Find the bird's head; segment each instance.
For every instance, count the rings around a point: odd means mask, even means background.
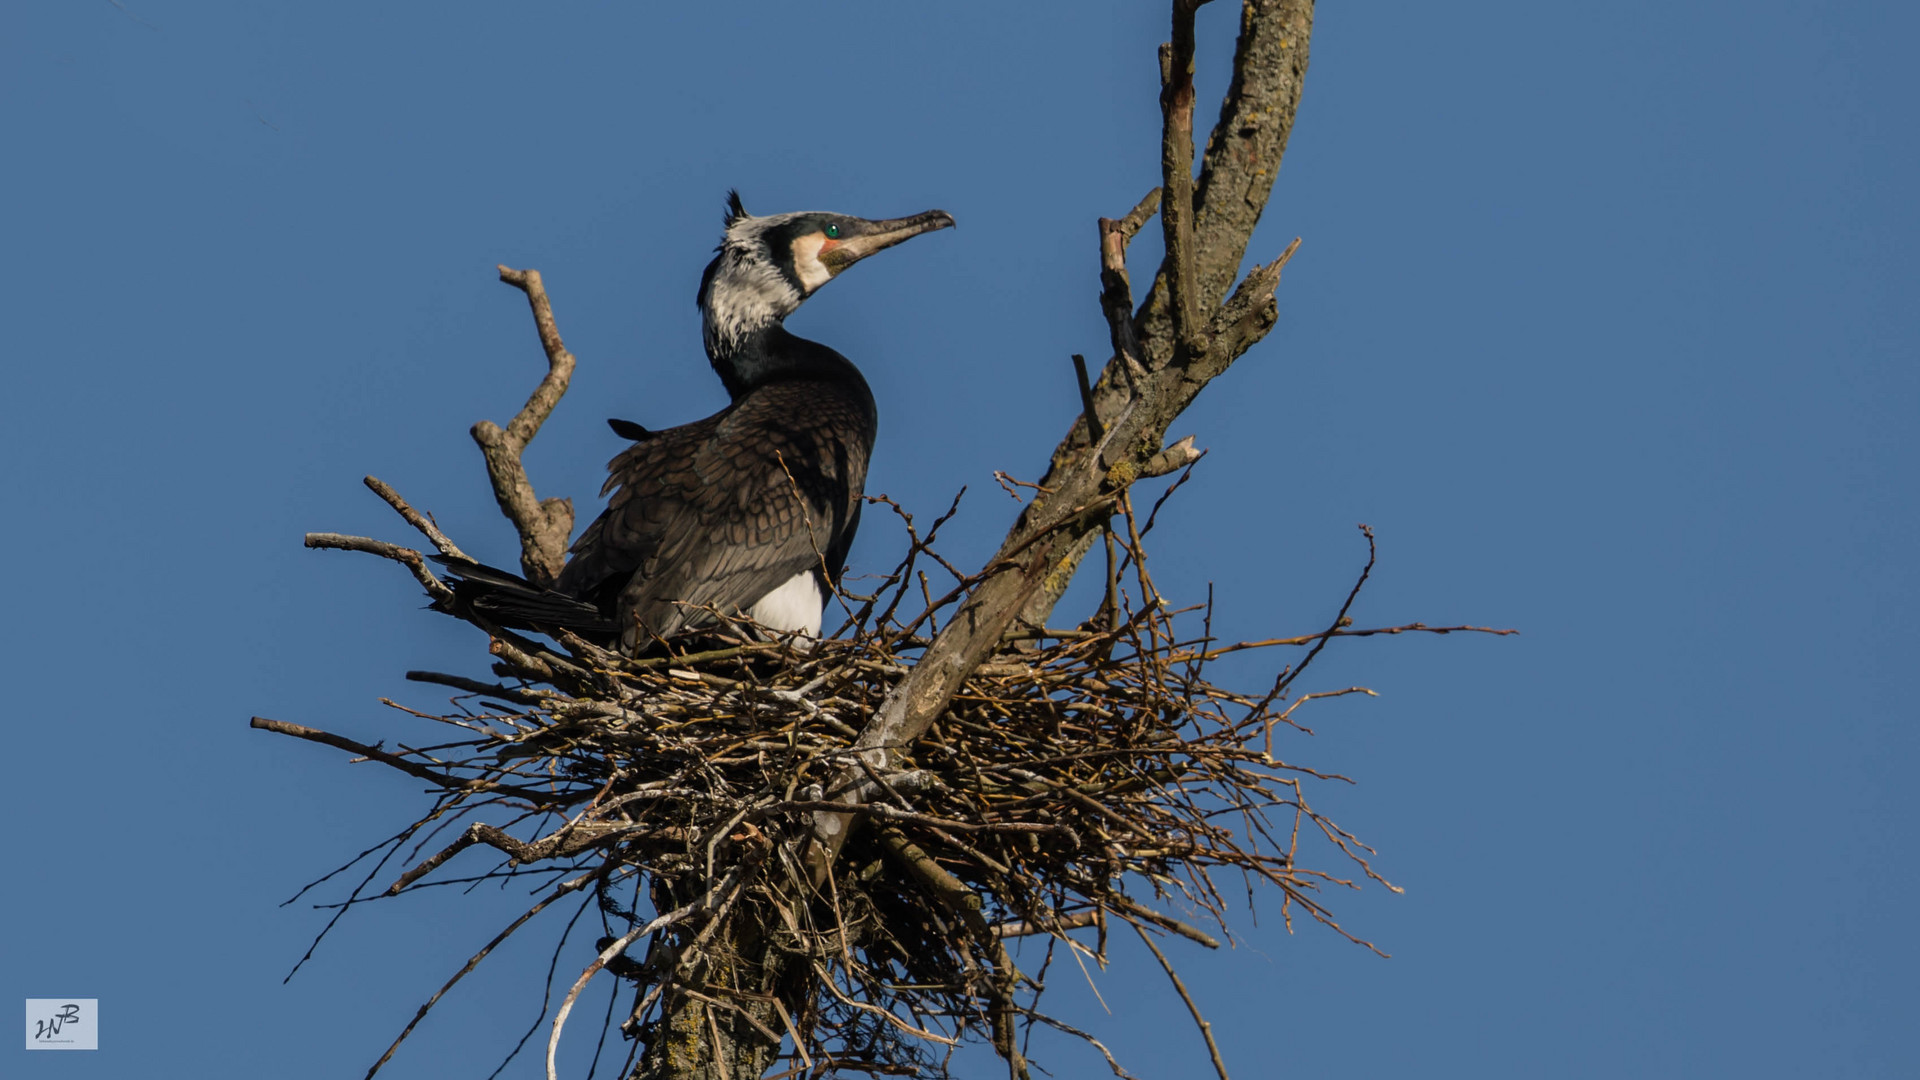
[[[832,213],[807,211],[761,216],[747,214],[737,192],[729,192],[726,231],[716,255],[703,274],[697,301],[704,314],[706,343],[710,356],[718,357],[754,331],[780,322],[820,287],[858,261],[919,234],[955,225],[951,214],[937,209],[904,218],[873,220]]]

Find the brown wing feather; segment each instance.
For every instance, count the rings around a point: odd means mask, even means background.
[[[625,646],[630,649],[703,622],[703,605],[725,612],[741,611],[795,575],[816,566],[854,524],[876,425],[870,397],[831,382],[786,381],[758,387],[719,415],[661,432],[623,452],[609,463],[609,506],[581,535],[557,588],[582,599],[616,603]]]

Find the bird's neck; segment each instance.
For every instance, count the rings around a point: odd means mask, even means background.
[[[737,362],[752,364],[756,354],[768,351],[769,340],[783,333],[781,323],[806,299],[793,282],[751,248],[727,244],[707,267],[697,298],[702,315],[704,344],[711,362],[733,390],[727,371]]]
[[[708,338],[708,358],[731,396],[736,401],[756,387],[784,379],[799,378],[855,384],[865,390],[866,382],[852,363],[832,349],[789,332],[776,321],[724,339],[718,348],[712,336]]]
[[[729,245],[709,265],[697,300],[703,317],[703,338],[709,360],[735,401],[754,388],[772,381],[798,377],[858,384],[863,391],[866,384],[855,367],[833,350],[789,333],[782,323],[806,298],[797,286],[763,259]]]

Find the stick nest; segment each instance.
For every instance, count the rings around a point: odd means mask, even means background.
[[[1291,684],[1332,637],[1479,627],[1351,629],[1346,613],[1367,577],[1364,571],[1332,627],[1303,637],[1223,645],[1211,638],[1211,604],[1176,612],[1155,591],[1129,507],[1127,537],[1110,542],[1107,598],[1087,625],[1015,639],[973,674],[926,735],[874,767],[855,750],[860,731],[948,613],[980,579],[960,574],[931,550],[942,517],[923,538],[905,512],[886,499],[907,527],[909,553],[873,594],[843,603],[846,624],[829,640],[773,639],[728,620],[674,654],[628,659],[561,632],[553,646],[468,617],[488,634],[497,683],[417,670],[407,678],[459,690],[445,714],[386,705],[458,730],[457,740],[390,751],[283,722],[256,719],[255,725],[344,748],[430,782],[437,795],[430,811],[390,840],[354,902],[404,847],[412,861],[383,895],[462,880],[435,874],[466,847],[489,846],[505,858],[479,879],[527,877],[544,896],[503,938],[550,904],[575,893],[598,908],[605,931],[596,956],[561,1004],[550,1047],[582,986],[604,968],[634,984],[624,1029],[662,1053],[689,1001],[707,1006],[708,1036],[751,1045],[763,1063],[785,1045],[795,1073],[944,1074],[952,1046],[979,1034],[1011,1061],[1017,1031],[1041,1022],[1106,1047],[1036,1008],[1057,945],[1105,966],[1108,930],[1118,919],[1148,939],[1172,933],[1214,948],[1228,916],[1219,874],[1276,887],[1289,925],[1297,909],[1346,936],[1319,899],[1321,888],[1373,877],[1369,849],[1310,807],[1301,781],[1328,776],[1273,756],[1273,736],[1308,699],[1369,691],[1356,687],[1288,699]],[[1208,681],[1208,664],[1233,651],[1290,646],[1308,650],[1259,693],[1239,693]],[[854,833],[829,866],[808,866],[821,816],[846,812],[850,787],[857,798]],[[315,533],[309,546],[363,549],[408,565],[432,596],[444,589],[414,550]],[[1345,878],[1299,865],[1302,836],[1321,838],[1358,872]],[[1029,935],[1047,939],[1037,967],[1016,965],[1005,943]],[[921,565],[940,566],[955,582],[945,596],[934,596]],[[418,515],[371,477],[368,483],[418,525]],[[433,840],[463,821],[464,831],[429,855]]]

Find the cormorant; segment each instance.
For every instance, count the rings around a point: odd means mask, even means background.
[[[790,334],[782,324],[814,291],[862,258],[925,232],[953,226],[953,217],[938,209],[899,219],[871,220],[818,211],[752,217],[730,191],[723,239],[702,278],[697,298],[708,358],[733,400],[724,410],[703,420],[655,432],[623,419],[608,421],[616,433],[636,441],[609,463],[608,506],[573,542],[571,558],[551,590],[538,590],[516,576],[474,564],[456,563],[456,600],[506,625],[573,629],[593,636],[614,637],[628,654],[713,620],[702,608],[745,614],[771,630],[819,635],[825,603],[836,586],[859,521],[865,476],[877,425],[876,402],[856,366],[831,348]]]

